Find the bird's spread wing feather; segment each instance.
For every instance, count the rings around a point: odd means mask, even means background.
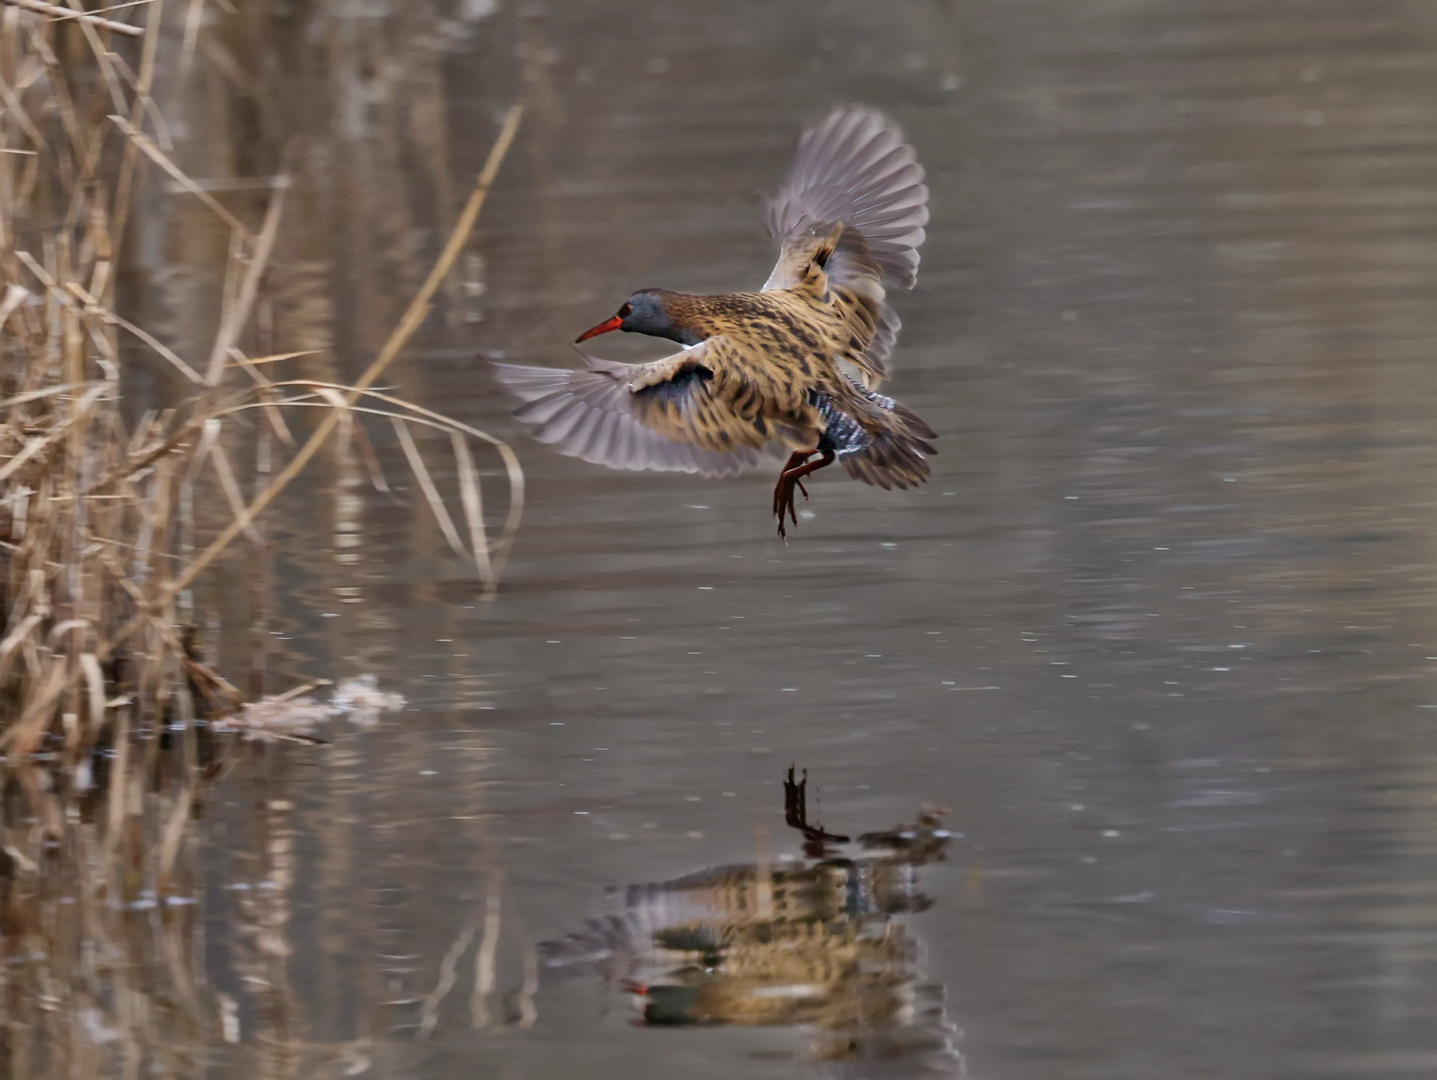
[[[834,111],[823,123],[803,133],[787,183],[767,207],[767,227],[782,240],[782,253],[764,289],[806,287],[821,293],[831,290],[851,333],[853,343],[849,356],[873,387],[887,375],[887,366],[901,322],[885,301],[885,287],[911,288],[914,284],[928,213],[923,171],[912,148],[903,143],[897,130],[873,110],[855,106]]]
[[[916,154],[893,125],[876,112],[858,105],[834,110],[823,122],[803,133],[786,184],[767,206],[766,219],[770,233],[784,241],[809,231],[841,223],[859,232],[885,285],[907,289],[914,285],[928,215],[928,192]]]
[[[514,415],[537,426],[534,435],[540,441],[556,445],[562,453],[616,469],[689,472],[709,476],[733,475],[759,463],[761,447],[772,437],[738,415],[720,397],[710,392],[714,368],[720,365],[723,339],[719,338],[652,363],[631,365],[604,360],[581,353],[587,369],[574,370],[495,364],[500,379],[525,402]]]

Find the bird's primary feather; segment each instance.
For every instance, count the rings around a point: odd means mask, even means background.
[[[727,449],[711,449],[686,436],[691,430],[742,430],[736,423],[725,424],[732,412],[719,406],[705,393],[705,367],[687,354],[700,351],[700,347],[651,364],[627,365],[584,355],[588,370],[567,370],[504,364],[494,365],[502,381],[526,403],[515,413],[520,419],[537,425],[534,435],[539,441],[558,445],[563,453],[616,469],[689,472],[712,477],[733,475],[759,464],[759,448],[768,440],[755,437],[733,439]],[[722,446],[722,435],[704,441]]]
[[[904,144],[900,133],[878,113],[861,105],[838,109],[802,136],[787,181],[765,210],[769,232],[783,241],[815,227],[842,223],[859,232],[881,271],[884,285],[907,289],[914,285],[928,214],[924,173],[911,146]]]
[[[863,308],[865,319],[873,323],[867,346],[853,358],[869,386],[876,386],[888,373],[887,365],[902,322],[885,300],[885,287],[912,288],[916,281],[919,253],[929,215],[924,172],[912,148],[902,142],[900,133],[879,114],[860,105],[834,110],[823,122],[803,134],[785,185],[766,206],[766,220],[770,233],[780,239],[783,248],[765,289],[789,288],[800,282],[815,235],[823,235],[838,223],[845,227],[825,268],[840,303]]]

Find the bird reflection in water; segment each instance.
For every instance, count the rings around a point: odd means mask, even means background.
[[[800,1027],[827,1075],[846,1079],[965,1076],[963,1060],[954,1045],[955,1029],[945,1016],[942,986],[924,982],[922,947],[897,916],[926,909],[932,902],[918,889],[918,869],[943,857],[950,833],[939,826],[943,810],[925,805],[912,823],[850,839],[808,821],[806,783],[790,768],[785,784],[785,823],[802,834],[804,858],[771,864],[763,851],[755,863],[711,868],[661,883],[631,885],[611,896],[618,911],[587,920],[580,930],[540,945],[547,975],[558,978],[594,974],[635,994],[644,1025],[788,1025]]]

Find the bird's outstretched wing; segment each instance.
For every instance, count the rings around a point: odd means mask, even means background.
[[[786,184],[766,207],[767,226],[783,247],[765,290],[806,286],[833,291],[858,340],[853,359],[872,386],[883,378],[901,322],[885,301],[885,287],[910,288],[914,285],[928,216],[928,191],[914,149],[903,142],[898,129],[876,112],[860,105],[839,109],[802,135]]]
[[[924,172],[912,147],[904,144],[897,128],[879,113],[860,105],[834,110],[823,122],[803,132],[787,182],[766,208],[766,221],[771,234],[783,240],[815,228],[841,223],[859,232],[881,274],[883,285],[907,289],[914,286],[928,212]]]
[[[616,469],[689,472],[709,476],[730,476],[759,464],[760,451],[774,433],[760,421],[746,420],[710,390],[724,338],[716,338],[681,353],[651,363],[631,365],[604,360],[582,353],[586,369],[570,370],[502,364],[494,365],[501,380],[525,402],[514,415],[537,426],[534,435],[539,441],[555,445],[562,453]]]

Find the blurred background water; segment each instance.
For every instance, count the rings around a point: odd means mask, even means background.
[[[294,2],[177,7],[161,97],[179,161],[236,212],[257,218],[281,169],[296,178],[262,313],[272,351],[319,349],[286,371],[342,379],[362,371],[429,266],[511,100],[527,102],[526,124],[438,315],[392,377],[399,393],[515,441],[528,473],[530,506],[498,600],[487,604],[413,490],[375,493],[354,463],[324,461],[272,517],[271,614],[255,650],[241,565],[207,599],[222,661],[264,657],[251,688],[275,693],[302,678],[372,672],[411,703],[372,730],[332,729],[328,748],[274,747],[217,788],[195,839],[203,880],[193,934],[217,1024],[162,1060],[168,1075],[462,1077],[962,1076],[994,1079],[1416,1077],[1437,1074],[1437,425],[1437,249],[1437,10],[1411,0],[940,0],[704,3]],[[892,390],[942,433],[931,484],[888,493],[822,475],[789,547],[774,539],[766,474],[725,481],[606,472],[527,441],[483,358],[571,364],[567,342],[642,285],[711,292],[757,287],[773,259],[758,213],[804,123],[849,100],[877,106],[900,122],[928,170],[933,216],[917,289],[896,299],[904,323]],[[924,803],[947,807],[945,860],[921,867],[928,907],[884,916],[905,957],[894,978],[914,1009],[840,1045],[853,1025],[647,1027],[613,969],[556,981],[538,945],[705,881],[754,882],[753,866],[816,873],[784,819],[784,774],[791,761],[808,770],[810,810],[832,831],[855,835],[913,821]],[[198,202],[152,181],[136,225],[140,253],[124,282],[135,318],[194,351],[211,337],[228,241]],[[735,927],[748,885],[706,895],[705,919]],[[141,402],[173,392],[160,371],[131,387]],[[606,341],[607,356],[651,355],[644,343]]]

